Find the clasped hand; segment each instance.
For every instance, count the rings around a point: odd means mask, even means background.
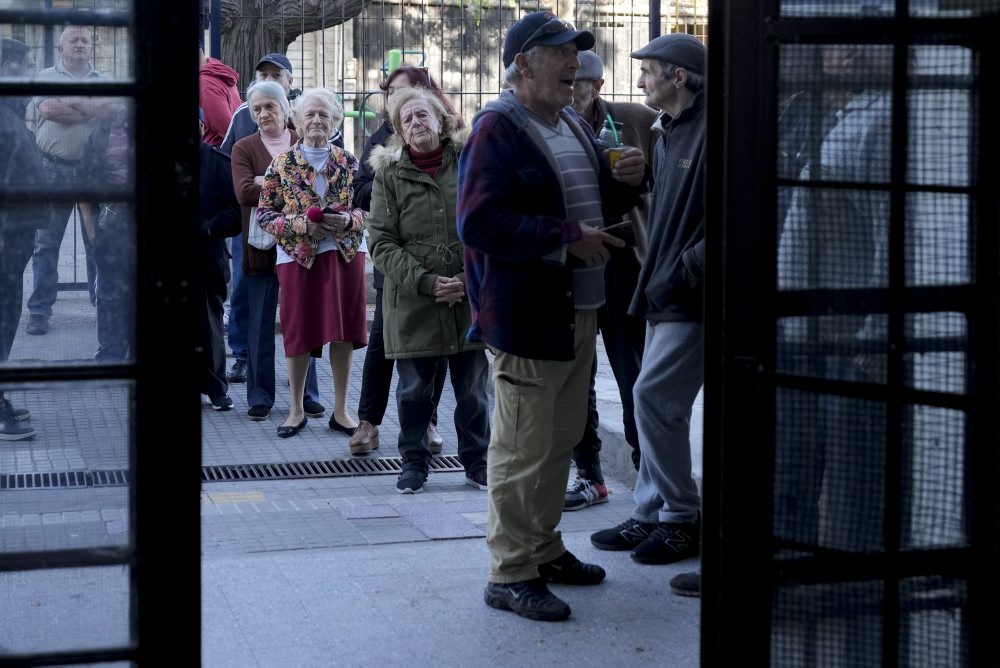
[[[339,237],[348,231],[353,228],[353,222],[350,216],[345,213],[324,213],[322,222],[316,223],[308,223],[308,233],[310,237],[316,240],[321,240],[328,237]]]
[[[435,281],[434,290],[435,301],[438,303],[446,303],[451,307],[461,302],[465,295],[464,283],[459,279],[455,277],[450,277],[438,276]]]

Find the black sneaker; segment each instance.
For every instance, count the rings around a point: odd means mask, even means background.
[[[396,484],[397,493],[406,494],[417,494],[422,493],[424,484],[428,475],[424,471],[408,469],[401,472]]]
[[[247,412],[247,416],[254,421],[261,421],[267,419],[271,409],[265,405],[258,404],[250,407]]]
[[[570,552],[566,551],[559,557],[547,563],[539,565],[538,570],[540,578],[545,581],[573,585],[595,585],[600,583],[605,579],[606,573],[600,566],[583,562]]]
[[[32,438],[36,435],[36,430],[32,427],[28,425],[20,423],[15,418],[0,418],[0,441],[15,441],[24,440]]]
[[[666,523],[660,523],[648,538],[634,548],[631,556],[637,562],[647,564],[668,564],[698,556],[700,552],[700,531],[697,523],[684,524]]]
[[[673,593],[681,596],[692,597],[700,597],[700,590],[701,572],[696,572],[682,573],[675,576],[669,581],[669,585]]]
[[[598,549],[617,551],[631,550],[646,540],[657,526],[653,523],[644,523],[631,518],[613,528],[595,532],[591,537],[591,544]]]
[[[485,468],[471,473],[468,473],[465,480],[466,484],[484,491],[488,491],[487,478],[487,472]]]
[[[0,419],[10,416],[9,417],[16,421],[30,420],[31,414],[30,410],[23,408],[16,408],[8,399],[2,399],[0,402]]]
[[[550,592],[541,578],[531,580],[506,584],[489,582],[485,589],[484,596],[485,603],[492,608],[511,611],[518,615],[529,619],[541,621],[564,621],[571,615],[570,606]]]
[[[227,380],[232,383],[243,383],[247,382],[247,376],[248,368],[246,359],[237,358],[234,362],[231,368],[227,374]]]
[[[304,411],[306,416],[314,418],[317,418],[325,416],[326,407],[317,401],[309,400],[304,400],[303,405]]]
[[[233,400],[227,395],[223,395],[215,398],[210,398],[212,409],[219,411],[227,411],[233,409]]]

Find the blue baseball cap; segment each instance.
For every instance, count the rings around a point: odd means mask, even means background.
[[[554,46],[574,42],[580,51],[590,50],[595,44],[595,36],[589,32],[577,30],[570,24],[547,11],[528,13],[508,30],[505,39],[502,60],[505,67],[509,67],[518,53],[522,53],[537,45]]]
[[[292,66],[290,61],[284,54],[278,53],[270,53],[265,55],[260,59],[255,67],[255,70],[259,69],[262,64],[269,63],[273,64],[288,71],[290,73],[292,73]]]

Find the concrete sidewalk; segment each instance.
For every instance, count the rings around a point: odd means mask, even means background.
[[[537,623],[486,607],[481,598],[489,563],[485,544],[486,494],[465,485],[463,473],[431,473],[424,495],[397,495],[394,475],[384,475],[204,484],[202,495],[203,608],[203,657],[205,666],[313,666],[458,665],[482,662],[498,666],[546,665],[601,666],[651,665],[684,667],[698,665],[699,601],[672,596],[666,583],[674,574],[698,568],[696,560],[670,566],[643,566],[632,561],[627,553],[598,552],[589,544],[589,533],[622,522],[631,511],[630,466],[616,466],[629,451],[623,440],[618,392],[606,360],[602,358],[597,384],[610,502],[564,516],[560,527],[569,548],[582,559],[599,563],[609,572],[607,582],[592,588],[553,587],[573,607],[573,617],[565,623]],[[52,388],[19,393],[28,402],[63,401],[75,418],[68,422],[42,412],[35,418],[36,439],[2,446],[0,469],[17,472],[90,470],[126,467],[127,401],[106,388]],[[4,550],[66,545],[67,534],[92,545],[118,544],[127,537],[128,488],[3,491]],[[203,403],[203,465],[276,463],[350,458],[347,437],[327,429],[326,418],[312,420],[299,436],[282,440],[274,433],[288,409],[281,336],[276,334],[278,401],[268,421],[249,421],[243,385],[231,387],[235,410],[219,413]],[[31,338],[19,330],[13,359],[87,360],[96,344],[93,310],[84,293],[60,293],[49,335]],[[63,642],[94,643],[88,616],[93,600],[67,601],[61,591],[25,592],[23,602],[68,615],[79,614],[79,625],[70,624]],[[454,395],[447,383],[440,410],[445,455],[455,454]],[[395,401],[390,399],[377,457],[397,456]],[[364,352],[355,354],[349,389],[349,407],[358,404]],[[17,624],[0,633],[0,646],[16,651],[30,630]],[[318,363],[322,401],[329,409],[333,399],[329,363]],[[127,597],[127,579],[112,579],[99,589]],[[692,423],[701,425],[697,409]]]

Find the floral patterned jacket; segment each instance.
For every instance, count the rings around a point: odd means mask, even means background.
[[[366,211],[353,207],[351,184],[360,164],[356,157],[331,143],[331,154],[325,168],[325,175],[328,183],[325,196],[321,199],[312,188],[317,173],[303,155],[300,140],[286,151],[276,156],[265,174],[257,210],[257,224],[277,237],[277,243],[300,265],[310,269],[320,243],[308,235],[306,211],[313,206],[321,208],[329,206],[336,211],[348,213],[354,222],[354,227],[363,229]],[[361,244],[363,231],[354,230],[337,238],[345,257],[349,262],[356,255]]]

